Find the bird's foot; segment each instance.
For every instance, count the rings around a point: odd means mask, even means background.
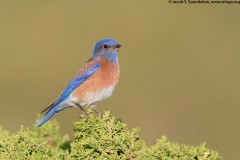
[[[85,119],[89,119],[89,115],[91,114],[85,112],[84,114],[79,115],[80,119],[87,118]]]
[[[76,106],[80,108],[84,113],[86,119],[90,119],[89,118],[90,113],[86,112],[80,104],[76,104]],[[82,116],[84,115],[80,115],[80,118],[84,117]]]
[[[102,117],[102,113],[101,112],[97,110],[95,105],[91,106],[91,108],[92,109],[101,117]]]

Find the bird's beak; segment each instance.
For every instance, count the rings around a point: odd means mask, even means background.
[[[119,44],[117,44],[113,46],[114,50],[116,48],[120,48],[122,46]]]

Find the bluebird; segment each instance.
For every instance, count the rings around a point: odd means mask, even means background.
[[[36,124],[37,128],[41,126],[59,112],[67,108],[72,107],[77,107],[81,109],[87,117],[87,114],[83,107],[88,106],[100,114],[100,113],[96,108],[96,104],[112,95],[118,82],[119,76],[119,69],[120,67],[118,61],[118,48],[122,46],[115,41],[115,40],[107,38],[100,41],[96,43],[93,52],[92,56],[85,65],[76,75],[73,79],[67,86],[60,96],[55,102],[41,112],[47,111],[46,113]]]

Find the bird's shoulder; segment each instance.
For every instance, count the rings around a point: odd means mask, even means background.
[[[93,58],[90,58],[87,62],[79,71],[76,75],[76,77],[78,77],[82,75],[88,71],[96,62]]]
[[[87,62],[80,70],[76,75],[76,77],[78,77],[82,75],[87,72],[90,68],[94,66],[96,63],[100,65],[100,67],[99,72],[106,71],[114,71],[119,72],[119,64],[118,62],[112,63],[108,61],[110,60],[104,59],[98,59],[90,58]]]

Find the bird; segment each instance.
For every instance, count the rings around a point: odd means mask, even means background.
[[[80,69],[75,76],[69,83],[58,98],[57,98],[55,102],[41,112],[41,113],[46,112],[46,114],[36,123],[36,127],[40,127],[59,112],[65,109],[72,107],[77,107],[81,109],[84,113],[87,118],[88,116],[88,112],[87,114],[83,107],[87,106],[91,108],[95,111],[100,115],[102,114],[97,110],[96,105],[101,101],[106,99],[112,95],[119,81],[120,67],[118,60],[119,48],[122,46],[114,40],[109,38],[106,38],[101,40],[96,43],[91,58],[87,62],[82,69]]]

